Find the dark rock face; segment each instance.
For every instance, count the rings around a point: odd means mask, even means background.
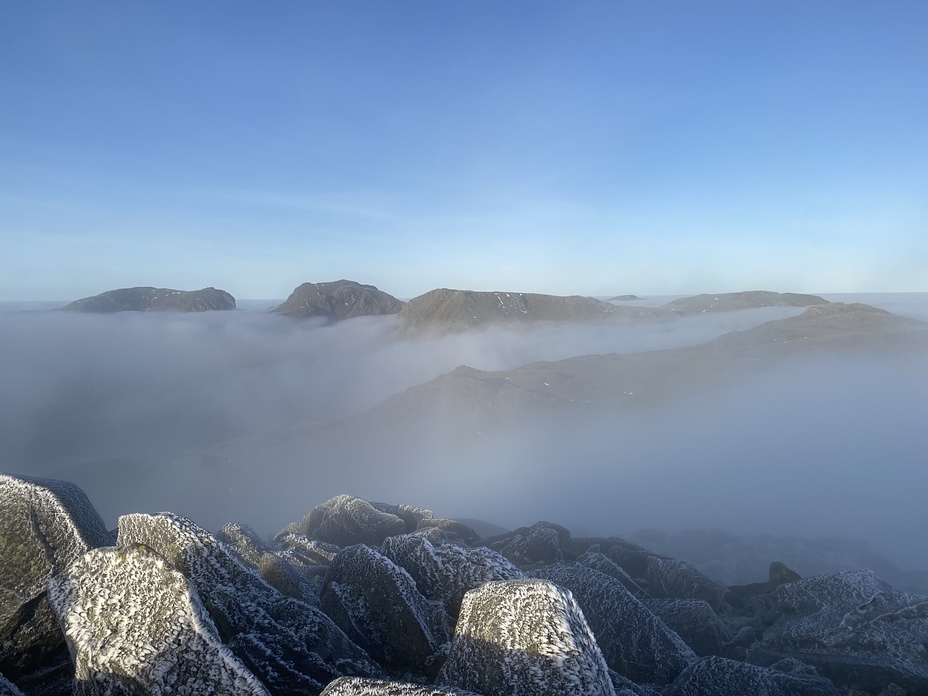
[[[398,682],[355,678],[341,678],[329,684],[323,692],[321,696],[480,696],[471,692],[449,687],[436,687]]]
[[[612,696],[614,691],[606,664],[580,608],[569,592],[548,581],[528,579],[503,582],[489,582],[465,595],[449,656],[435,683],[471,690],[486,696],[499,696],[524,693],[540,696]]]
[[[410,300],[399,315],[405,326],[416,329],[432,329],[448,331],[460,331],[486,325],[520,323],[535,321],[584,321],[625,317],[635,318],[655,316],[652,310],[641,308],[622,308],[593,298],[576,296],[566,297],[529,293],[484,292],[444,289],[436,289]]]
[[[572,546],[570,532],[562,526],[542,521],[528,527],[523,527],[508,533],[487,539],[483,542],[490,548],[498,552],[522,569],[552,564],[566,559],[571,561],[575,556]]]
[[[318,609],[298,600],[283,596],[256,573],[242,564],[223,544],[188,519],[168,513],[156,515],[133,514],[119,519],[119,547],[142,544],[155,550],[185,575],[197,591],[224,641],[238,658],[274,693],[299,694],[318,694],[328,682],[341,676],[380,676],[381,670],[360,647],[353,643],[333,621]]]
[[[404,306],[403,302],[371,285],[364,285],[348,280],[337,281],[318,283],[303,283],[294,290],[286,301],[274,308],[273,312],[296,318],[305,318],[320,317],[333,321],[365,316],[397,314]]]
[[[501,555],[484,547],[468,548],[449,543],[432,543],[425,538],[417,535],[404,535],[389,538],[383,544],[382,553],[409,573],[419,590],[427,599],[440,601],[448,615],[456,622],[460,609],[460,605],[465,593],[489,581],[500,581],[524,578],[524,574]]]
[[[609,576],[618,581],[630,592],[639,599],[643,599],[649,596],[631,577],[623,568],[601,553],[589,551],[578,557],[577,562],[580,564]]]
[[[227,292],[210,287],[194,291],[183,291],[165,288],[143,287],[116,289],[98,295],[77,300],[62,308],[69,311],[96,313],[111,313],[123,311],[165,311],[198,312],[216,310],[233,310],[236,306],[234,297]]]
[[[787,293],[780,293],[768,291],[746,291],[732,293],[704,294],[675,300],[662,306],[662,309],[672,311],[678,314],[685,314],[709,312],[721,312],[770,306],[803,307],[828,304],[827,300],[818,296],[805,294]]]
[[[654,597],[660,597],[684,599],[700,599],[706,601],[717,613],[730,594],[728,588],[704,575],[691,565],[683,561],[667,560],[652,556],[648,561],[648,592]]]
[[[49,578],[93,548],[110,545],[113,541],[103,522],[83,492],[73,484],[61,481],[13,476],[0,474],[0,672],[27,692],[50,692],[69,688],[73,672],[63,636],[47,596],[47,585]]]
[[[311,538],[341,546],[349,546],[357,544],[376,546],[382,543],[385,537],[407,533],[406,521],[396,515],[380,511],[367,501],[348,495],[340,495],[315,508],[301,521],[292,525],[285,531],[301,534]]]
[[[385,667],[401,671],[430,671],[436,674],[443,647],[449,641],[447,618],[440,604],[426,599],[419,591],[412,577],[388,558],[370,547],[359,545],[342,549],[329,566],[321,591],[321,607],[349,636]]]
[[[836,684],[876,693],[882,688],[894,684],[908,693],[928,693],[928,597],[896,592],[868,571],[851,571],[832,575],[814,577],[782,585],[774,593],[783,615],[748,652],[748,660],[767,666],[783,658],[794,658],[814,667]]]
[[[84,696],[104,696],[110,694],[161,693],[174,691],[189,694],[230,693],[240,695],[268,696],[268,691],[222,643],[195,590],[191,589],[185,577],[174,569],[160,556],[146,546],[133,546],[123,549],[107,548],[90,551],[69,565],[48,583],[51,602],[61,621],[75,665],[75,693]]]
[[[718,655],[735,657],[730,652],[728,645],[732,638],[729,626],[714,612],[709,604],[703,600],[683,599],[646,599],[643,604],[684,640],[698,656]]]
[[[696,655],[684,641],[626,589],[619,581],[590,568],[577,564],[556,564],[533,572],[535,576],[548,580],[570,591],[580,607],[609,667],[632,681],[668,685],[684,669],[696,660]]]
[[[0,696],[23,696],[22,692],[11,682],[2,675],[0,675]]]
[[[664,692],[666,696],[744,696],[748,694],[763,694],[767,696],[838,696],[838,691],[827,679],[806,675],[785,673],[719,657],[705,657],[681,673],[670,689]]]

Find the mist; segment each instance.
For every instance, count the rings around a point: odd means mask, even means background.
[[[463,365],[485,370],[510,370],[529,363],[591,354],[630,353],[701,344],[722,334],[798,314],[799,308],[769,308],[633,324],[543,324],[439,336],[409,335],[391,317],[356,319],[329,326],[250,311],[177,314],[78,315],[48,311],[0,312],[0,452],[7,472],[77,479],[111,526],[119,513],[172,509],[212,528],[237,520],[269,535],[337,493],[428,507],[438,515],[479,518],[511,528],[544,519],[566,525],[578,536],[626,534],[642,529],[717,529],[736,533],[861,538],[905,568],[928,570],[928,526],[925,418],[928,413],[928,356],[867,354],[799,356],[738,382],[721,384],[622,412],[547,413],[496,427],[474,429],[452,414],[440,413],[402,427],[370,428],[363,414],[386,398]],[[928,296],[895,298],[914,317],[928,309]]]

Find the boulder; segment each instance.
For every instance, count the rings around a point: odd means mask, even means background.
[[[108,548],[92,550],[70,564],[49,582],[50,601],[59,617],[75,664],[75,695],[104,696],[110,694],[164,693],[172,692],[205,696],[216,693],[268,696],[268,691],[221,641],[196,591],[191,588],[186,578],[148,547],[137,545],[120,549]]]
[[[385,667],[395,670],[424,671],[434,677],[449,640],[447,618],[440,603],[428,600],[419,591],[413,578],[404,570],[378,551],[362,544],[343,549],[331,563],[324,579],[320,596],[322,609],[356,642]]]
[[[216,535],[242,562],[258,572],[265,581],[284,595],[303,600],[311,604],[318,604],[318,598],[315,586],[311,581],[304,577],[287,561],[282,558],[247,525],[235,524],[226,524]]]
[[[386,315],[398,313],[405,306],[403,302],[371,285],[365,285],[349,280],[317,283],[303,283],[293,291],[286,301],[274,308],[273,312],[296,318],[322,317],[330,321],[340,320],[363,316]]]
[[[611,560],[618,565],[636,581],[648,579],[648,566],[650,558],[656,558],[670,560],[666,557],[658,555],[635,543],[622,539],[613,538],[608,540],[607,544],[602,545],[603,553]]]
[[[322,696],[481,696],[472,692],[448,687],[437,687],[399,682],[345,677],[330,683],[322,693]]]
[[[679,673],[697,659],[695,653],[681,638],[634,596],[618,580],[580,564],[556,564],[533,572],[535,576],[548,580],[570,591],[583,612],[608,666],[619,674],[633,681],[664,685],[671,683]]]
[[[427,599],[440,601],[448,614],[455,622],[465,593],[480,586],[486,582],[524,578],[524,573],[501,555],[485,547],[469,548],[450,543],[433,543],[420,535],[403,535],[387,538],[382,547],[382,552],[385,556],[408,572],[415,582],[418,589]]]
[[[530,694],[534,696],[611,696],[615,693],[605,661],[580,609],[570,592],[544,580],[526,579],[501,582],[490,582],[465,594],[450,653],[435,683],[474,691],[485,696],[508,696],[512,694]]]
[[[62,481],[0,474],[0,672],[27,691],[70,689],[73,669],[62,632],[47,597],[48,578],[91,549],[113,544],[112,536],[82,490],[74,484]]]
[[[720,611],[727,598],[731,594],[728,588],[705,575],[687,562],[675,560],[667,560],[652,556],[648,561],[647,575],[648,583],[648,590],[652,597],[659,597],[685,599],[700,599],[706,601],[716,612]]]
[[[284,532],[295,533],[343,547],[358,544],[378,546],[389,536],[407,533],[406,522],[397,515],[379,510],[369,502],[349,495],[339,495],[316,507],[302,520],[289,526]]]
[[[119,518],[119,547],[144,544],[162,555],[187,577],[198,592],[222,639],[256,676],[275,694],[318,694],[327,683],[341,676],[381,676],[381,670],[360,647],[353,643],[333,621],[316,607],[283,595],[237,559],[228,548],[205,530],[186,518],[169,513],[155,515],[133,514]]]
[[[572,549],[570,532],[562,526],[542,521],[528,527],[523,527],[502,535],[491,537],[482,541],[485,545],[503,555],[517,566],[523,569],[551,564],[565,560],[571,560],[575,557]]]
[[[736,658],[738,646],[731,645],[733,636],[730,628],[715,612],[705,600],[685,599],[652,599],[643,600],[644,605],[657,616],[689,645],[698,656],[716,655]]]
[[[402,519],[406,525],[406,532],[411,533],[417,530],[423,522],[434,518],[434,513],[430,510],[405,504],[392,504],[377,502],[371,502],[371,505],[379,511],[394,515]]]
[[[784,658],[795,658],[811,666],[838,685],[875,693],[892,684],[909,693],[928,693],[928,597],[896,592],[869,571],[849,571],[832,575],[812,577],[780,586],[774,594],[784,614],[748,652],[748,660],[763,665],[770,665]]]
[[[745,696],[749,694],[768,696],[838,696],[838,691],[830,681],[820,677],[801,674],[790,674],[716,656],[709,656],[701,659],[682,672],[669,689],[664,692],[664,696]]]
[[[605,555],[595,551],[588,551],[576,559],[578,563],[603,573],[619,581],[637,598],[643,599],[649,596],[645,590],[640,587],[624,569]]]
[[[468,544],[473,544],[478,542],[481,538],[477,532],[467,525],[454,519],[432,518],[421,520],[418,525],[418,530],[433,528],[440,529],[449,538],[456,539]]]

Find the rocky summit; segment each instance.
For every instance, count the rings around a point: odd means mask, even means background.
[[[184,291],[165,288],[143,287],[134,287],[108,291],[95,296],[82,298],[71,303],[62,309],[69,311],[92,313],[112,313],[126,311],[162,311],[199,312],[217,310],[232,310],[236,308],[235,298],[228,292],[210,287],[194,291]]]
[[[338,281],[315,283],[304,283],[297,287],[286,300],[271,311],[275,313],[296,318],[323,318],[329,321],[335,321],[364,316],[373,316],[397,314],[404,306],[403,302],[371,285],[363,285],[357,282],[343,279]]]
[[[183,694],[378,696],[846,696],[922,696],[928,693],[928,597],[899,591],[870,571],[849,571],[804,578],[774,558],[766,581],[730,587],[704,576],[697,568],[622,538],[574,538],[568,529],[547,521],[482,539],[470,525],[437,518],[425,507],[367,501],[344,494],[321,504],[272,539],[262,539],[244,524],[229,523],[216,536],[189,519],[171,513],[123,515],[116,535],[106,530],[87,497],[75,484],[0,474],[0,694],[26,695]]]
[[[511,292],[483,292],[449,289],[436,289],[411,299],[398,316],[406,327],[417,330],[462,331],[487,325],[502,324],[519,324],[537,321],[588,321],[609,318],[653,318],[657,313],[645,308],[621,307],[589,297],[573,296],[558,296],[542,294]]]
[[[745,291],[732,293],[704,294],[673,300],[660,308],[680,315],[711,312],[722,312],[763,307],[806,307],[817,305],[828,304],[828,300],[816,295],[789,293],[781,293],[769,291]]]

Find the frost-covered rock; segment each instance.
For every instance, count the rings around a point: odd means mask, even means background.
[[[321,591],[321,607],[349,636],[384,666],[396,670],[435,672],[448,639],[447,617],[440,603],[427,600],[419,591],[413,578],[403,569],[375,549],[362,545],[347,547],[337,555],[329,567]]]
[[[704,657],[679,675],[671,687],[664,692],[664,696],[744,696],[751,695],[776,696],[838,696],[838,691],[830,681],[821,677],[799,674],[790,674],[716,656]]]
[[[837,684],[875,692],[891,683],[910,693],[928,693],[928,597],[896,592],[869,571],[849,571],[830,575],[813,577],[780,586],[775,593],[784,614],[748,652],[748,660],[767,666],[785,657],[796,658],[810,665]]]
[[[0,696],[23,696],[23,692],[18,689],[18,687],[7,679],[0,673]]]
[[[434,513],[430,510],[405,504],[399,504],[397,505],[379,502],[372,502],[370,503],[376,510],[396,516],[403,520],[406,526],[406,532],[411,533],[417,530],[424,521],[430,520],[434,519]]]
[[[432,544],[427,538],[417,535],[404,535],[388,538],[382,546],[382,553],[392,561],[406,570],[414,580],[419,590],[427,599],[440,601],[451,618],[456,621],[464,593],[487,582],[524,578],[525,574],[501,555],[485,547],[469,548],[449,543]]]
[[[464,542],[470,544],[478,542],[481,538],[479,534],[469,526],[454,519],[431,518],[421,520],[418,525],[419,530],[431,528],[435,528],[439,529],[453,539],[459,539]]]
[[[548,565],[565,560],[573,560],[574,556],[571,543],[570,531],[561,526],[542,521],[531,526],[520,528],[511,532],[484,540],[486,545],[504,556],[520,568],[527,568]]]
[[[119,546],[145,544],[162,555],[187,577],[198,592],[223,640],[272,693],[291,694],[318,694],[327,683],[341,676],[381,676],[381,671],[361,648],[354,644],[334,622],[320,610],[301,601],[281,595],[254,571],[243,564],[217,539],[188,519],[168,512],[155,515],[133,514],[119,518]]]
[[[382,543],[385,537],[407,533],[406,522],[398,515],[381,511],[365,500],[348,495],[339,495],[316,507],[302,520],[289,526],[285,532],[292,532],[342,547],[358,544],[376,546]]]
[[[327,566],[342,548],[339,546],[307,537],[307,535],[285,531],[278,534],[274,540],[281,556],[297,568],[302,566],[315,565]]]
[[[317,589],[310,579],[305,578],[288,562],[281,557],[248,526],[239,524],[226,524],[216,535],[241,561],[258,572],[265,581],[284,595],[303,600],[311,604],[318,604]]]
[[[489,582],[465,595],[449,656],[435,683],[471,690],[486,696],[508,696],[512,694],[530,694],[534,696],[611,696],[615,693],[605,661],[580,608],[568,591],[544,580],[527,579],[502,582]]]
[[[602,545],[603,553],[624,570],[635,580],[648,578],[648,565],[651,558],[667,559],[667,557],[658,555],[639,545],[624,539],[616,538],[610,538]]]
[[[49,598],[61,621],[75,666],[75,695],[88,696],[146,693],[181,693],[193,696],[219,693],[267,696],[267,690],[220,640],[213,623],[187,579],[147,546],[136,545],[121,549],[107,548],[91,550],[49,581]]]
[[[706,601],[715,611],[719,612],[730,593],[728,588],[700,572],[692,565],[683,561],[667,560],[652,555],[648,560],[647,572],[648,590],[652,597],[659,597],[685,599],[698,599]]]
[[[438,687],[398,682],[356,678],[341,678],[329,684],[323,692],[321,696],[481,696],[471,692],[449,687]]]
[[[730,627],[721,620],[708,603],[702,600],[686,599],[652,599],[643,600],[644,605],[680,636],[699,656],[717,655],[729,657],[728,645],[732,638]]]
[[[61,481],[0,474],[0,672],[27,691],[43,689],[68,689],[73,672],[64,637],[47,598],[47,584],[50,577],[92,548],[111,545],[113,541],[103,522],[81,489],[72,483]]]
[[[580,564],[606,574],[622,583],[629,591],[639,599],[643,599],[649,596],[645,590],[640,587],[624,569],[602,553],[594,551],[588,551],[580,556],[576,561]]]
[[[558,564],[537,570],[534,574],[569,590],[580,607],[609,667],[635,682],[669,684],[684,669],[697,659],[693,651],[681,638],[615,579],[600,572],[579,564]]]

